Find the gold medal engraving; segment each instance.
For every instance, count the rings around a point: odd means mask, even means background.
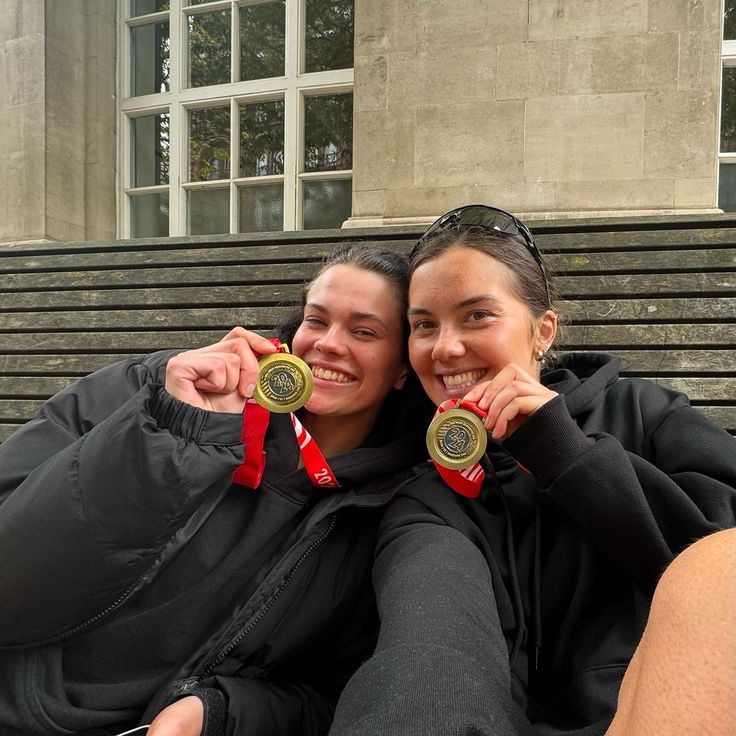
[[[430,455],[438,464],[451,469],[464,469],[470,467],[478,461],[485,451],[487,443],[487,434],[481,420],[475,413],[463,408],[454,408],[436,416],[431,423],[428,429],[426,439]]]
[[[306,363],[296,356],[286,353],[278,353],[263,357],[260,361],[260,370],[253,396],[260,405],[274,413],[286,413],[297,410],[306,404],[312,394],[313,382],[312,374]]]

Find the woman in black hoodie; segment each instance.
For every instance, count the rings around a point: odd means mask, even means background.
[[[736,449],[733,438],[690,407],[686,397],[645,380],[620,378],[615,357],[590,353],[549,357],[558,326],[547,272],[529,230],[511,214],[479,204],[450,211],[431,226],[412,252],[409,309],[411,364],[440,413],[456,410],[455,422],[435,430],[435,462],[403,488],[386,513],[379,536],[374,578],[382,624],[377,651],[346,688],[333,725],[333,734],[603,734],[610,725],[623,675],[643,632],[655,587],[666,566],[692,541],[736,523]],[[478,463],[463,470],[452,466],[465,445],[473,449],[472,424],[488,432],[488,447]],[[457,405],[470,411],[460,420]]]
[[[417,384],[413,401],[405,357],[406,258],[390,251],[348,245],[337,251],[307,288],[297,317],[284,337],[310,368],[315,389],[302,411],[268,415],[247,398],[253,393],[258,367],[255,353],[273,353],[275,345],[239,327],[213,346],[177,353],[169,351],[124,361],[81,379],[49,400],[35,418],[0,445],[0,695],[1,736],[107,735],[155,720],[150,735],[262,736],[327,732],[337,695],[351,673],[372,651],[378,626],[370,577],[377,526],[384,506],[424,453],[421,409],[427,402]]]

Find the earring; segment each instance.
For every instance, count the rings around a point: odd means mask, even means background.
[[[543,347],[537,350],[537,352],[536,357],[538,362],[542,362],[544,359],[547,350],[546,346]]]

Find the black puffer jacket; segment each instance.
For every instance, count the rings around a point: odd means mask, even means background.
[[[120,363],[86,377],[52,398],[35,418],[0,446],[0,557],[4,560],[0,586],[0,732],[3,736],[116,733],[151,718],[169,699],[194,691],[208,703],[206,734],[320,734],[328,728],[337,694],[353,670],[373,649],[377,626],[370,577],[377,528],[383,507],[410,473],[406,468],[426,456],[422,419],[411,415],[420,405],[390,399],[366,446],[329,460],[343,488],[330,491],[314,488],[298,465],[299,452],[288,415],[273,415],[266,440],[267,463],[262,485],[255,490],[232,484],[231,474],[244,458],[240,436],[242,416],[204,411],[175,400],[161,388],[168,352]]]
[[[449,491],[432,467],[404,487],[387,511],[380,533],[374,579],[382,624],[376,655],[351,679],[338,708],[332,733],[336,736],[379,734],[434,735],[603,734],[611,721],[622,676],[644,629],[654,585],[674,556],[695,539],[736,524],[736,440],[690,407],[686,397],[641,379],[618,379],[618,360],[601,354],[567,355],[561,368],[544,373],[542,381],[559,393],[501,445],[492,442],[487,454],[498,482],[486,481],[480,499],[469,500]]]

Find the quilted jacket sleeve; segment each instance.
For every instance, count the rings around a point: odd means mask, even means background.
[[[64,636],[95,621],[144,583],[171,551],[177,536],[197,528],[219,495],[227,489],[233,469],[242,461],[239,415],[206,412],[173,399],[160,385],[166,360],[171,352],[116,364],[79,380],[49,400],[36,417],[0,445],[0,556],[5,562],[0,581],[0,646],[35,645]]]

